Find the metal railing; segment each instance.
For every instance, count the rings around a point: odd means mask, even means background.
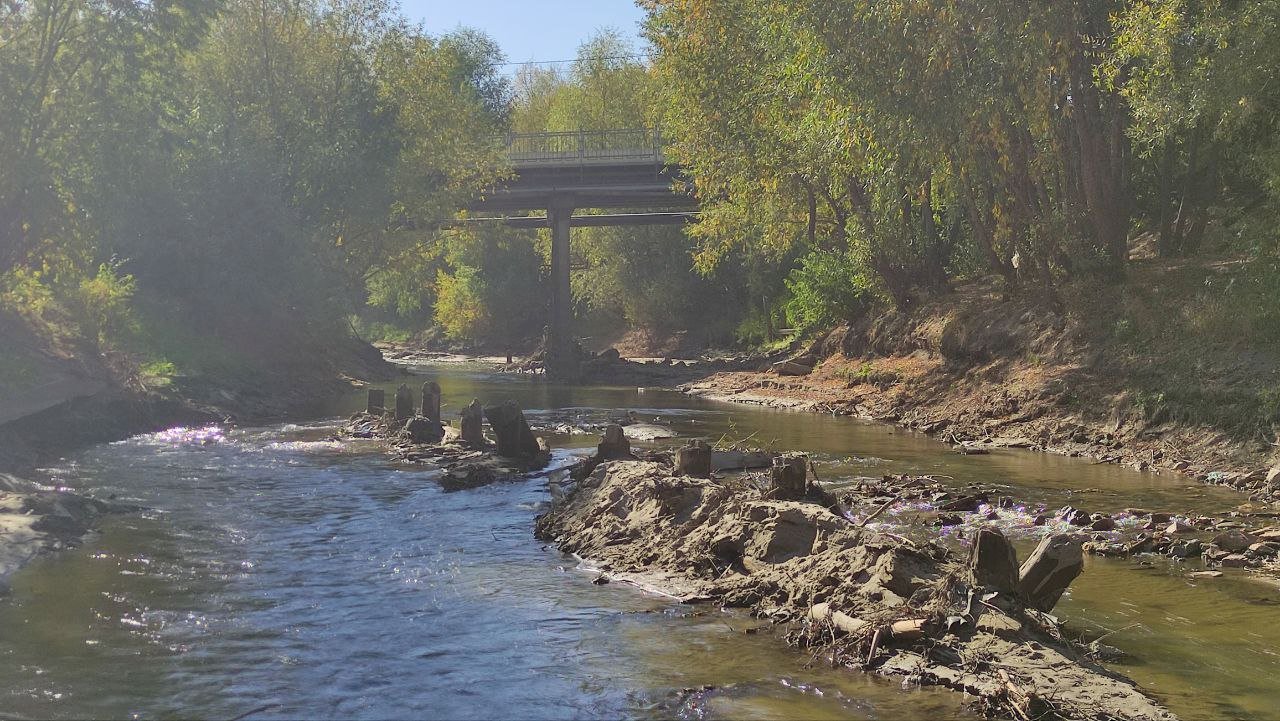
[[[511,134],[504,137],[508,160],[517,165],[578,163],[583,164],[625,161],[663,163],[661,136],[657,129],[611,129]]]

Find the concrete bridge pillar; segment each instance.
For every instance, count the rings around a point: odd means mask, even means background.
[[[574,210],[572,198],[559,197],[554,199],[548,210],[548,217],[552,235],[551,252],[552,303],[549,341],[545,363],[548,376],[556,380],[574,381],[578,374],[578,360],[572,333],[572,302],[570,276],[570,223]]]

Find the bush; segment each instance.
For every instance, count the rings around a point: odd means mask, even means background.
[[[799,267],[792,271],[785,282],[791,296],[786,305],[786,313],[789,323],[799,330],[806,331],[829,327],[843,321],[849,321],[866,312],[875,300],[871,285],[859,268],[859,264],[847,254],[816,250],[801,258]]]

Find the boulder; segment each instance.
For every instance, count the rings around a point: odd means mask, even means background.
[[[385,391],[382,389],[376,389],[370,388],[367,394],[367,403],[366,412],[371,415],[382,415],[385,411]]]
[[[1008,593],[1016,591],[1019,579],[1019,569],[1016,551],[1007,538],[997,529],[993,527],[979,528],[975,536],[969,559],[969,567],[974,584],[991,590]]]
[[[1168,525],[1165,529],[1165,533],[1171,535],[1180,535],[1193,532],[1195,529],[1184,522],[1175,520]]]
[[[412,395],[407,385],[401,384],[396,392],[395,399],[395,420],[402,421],[411,418],[414,414],[414,409]]]
[[[1099,517],[1096,517],[1090,525],[1090,529],[1094,531],[1113,531],[1116,527],[1116,522],[1109,516],[1103,515]]]
[[[1051,611],[1070,584],[1083,571],[1083,557],[1081,540],[1066,534],[1055,534],[1044,539],[1021,566],[1017,591],[1030,607],[1046,612]]]
[[[408,421],[405,427],[405,433],[412,442],[418,444],[430,444],[439,443],[443,438],[443,429],[440,423],[422,416],[416,416]]]
[[[1212,543],[1221,549],[1230,553],[1238,553],[1245,550],[1257,540],[1242,531],[1234,530],[1229,530],[1216,536],[1212,539]]]
[[[620,360],[621,358],[620,352],[615,348],[608,348],[600,353],[597,357],[597,360],[603,363],[614,363]]]
[[[421,396],[422,404],[421,411],[421,415],[439,425],[441,421],[441,398],[442,394],[441,389],[438,383],[434,381],[427,381],[422,385]]]
[[[770,497],[776,500],[800,500],[806,497],[808,489],[808,457],[802,454],[787,454],[774,459],[771,471]]]
[[[711,474],[711,461],[712,451],[711,447],[701,440],[695,440],[683,447],[677,449],[675,457],[675,469],[676,475],[703,478],[709,478]]]
[[[1268,486],[1275,487],[1280,486],[1280,464],[1271,468],[1267,473],[1265,478],[1265,482]]]
[[[474,399],[461,413],[461,430],[460,437],[462,441],[476,447],[486,445],[483,433],[483,411],[478,399]]]
[[[501,404],[485,407],[483,412],[495,434],[498,455],[513,458],[535,457],[541,450],[536,437],[533,434],[518,404],[512,399]]]

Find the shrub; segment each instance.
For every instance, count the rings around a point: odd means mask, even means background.
[[[786,312],[789,323],[799,330],[808,331],[831,326],[843,321],[851,320],[866,312],[874,301],[874,295],[868,280],[859,269],[859,264],[847,254],[816,250],[801,258],[799,267],[792,271],[785,282],[791,296],[786,305]]]

